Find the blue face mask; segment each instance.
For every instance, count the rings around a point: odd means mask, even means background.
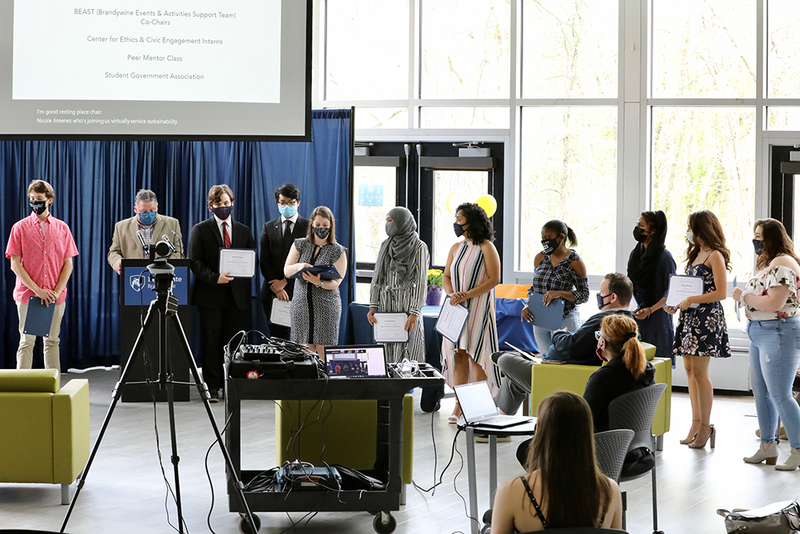
[[[297,206],[287,205],[282,205],[278,204],[278,209],[281,215],[285,218],[290,218],[294,216],[297,212]]]
[[[150,226],[154,224],[156,218],[157,212],[139,212],[138,216],[141,223],[146,226]]]

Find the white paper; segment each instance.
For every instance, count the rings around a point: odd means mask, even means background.
[[[230,271],[229,277],[251,278],[255,275],[256,257],[256,251],[252,249],[220,248],[219,272],[223,273]]]
[[[270,322],[274,324],[289,327],[291,327],[291,301],[287,302],[282,301],[276,298],[273,298],[270,317]]]
[[[639,305],[637,301],[633,295],[632,294],[630,302],[628,307],[629,311],[634,312],[638,310],[639,309]]]
[[[704,289],[704,279],[700,276],[678,275],[672,275],[670,278],[669,288],[666,301],[666,306],[675,307],[687,297],[703,295]],[[692,304],[690,308],[696,308],[699,304]]]
[[[385,313],[379,312],[372,314],[377,322],[373,327],[373,335],[376,343],[386,343],[397,342],[404,343],[408,342],[409,337],[405,327],[409,315],[405,313]]]
[[[451,306],[449,297],[445,297],[445,299],[435,327],[436,330],[453,343],[457,343],[467,319],[469,313],[468,309],[460,305]]]

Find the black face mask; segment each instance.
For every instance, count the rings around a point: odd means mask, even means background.
[[[752,241],[756,255],[760,255],[762,253],[763,249],[763,240],[761,240],[753,239]]]
[[[328,227],[315,227],[314,226],[313,231],[318,238],[321,239],[325,239],[329,236],[331,229]]]
[[[596,295],[597,303],[599,309],[602,310],[605,305],[607,305],[608,304],[604,303],[604,299],[609,297],[613,294],[611,293],[604,295],[602,295],[599,291]]]
[[[638,226],[633,229],[633,236],[636,241],[640,243],[643,243],[647,238],[647,234],[646,236],[645,230]]]
[[[454,226],[454,230],[456,237],[461,237],[465,232],[464,226],[466,226],[467,225],[462,225],[458,223],[454,223],[453,228]]]
[[[42,215],[46,211],[47,207],[47,201],[33,201],[33,200],[28,203],[33,212],[38,215]]]
[[[543,239],[541,242],[543,246],[543,250],[544,254],[550,254],[558,248],[560,244],[558,239]]]

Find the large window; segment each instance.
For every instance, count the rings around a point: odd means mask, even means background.
[[[454,243],[458,240],[453,231],[453,225],[458,205],[465,202],[475,202],[478,197],[487,193],[489,184],[487,171],[452,171],[438,170],[433,172],[433,240],[431,254],[432,265],[445,266],[447,259],[447,254]]]

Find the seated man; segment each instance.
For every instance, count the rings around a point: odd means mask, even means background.
[[[597,295],[598,306],[601,311],[590,318],[573,333],[563,330],[552,332],[552,347],[542,356],[543,362],[563,363],[600,366],[602,362],[596,354],[597,341],[594,333],[599,331],[600,323],[605,316],[617,313],[632,316],[628,308],[633,292],[633,285],[628,277],[619,273],[609,273],[604,277]],[[531,390],[531,366],[536,364],[516,352],[499,352],[491,356],[503,373],[500,388],[495,398],[496,404],[503,413],[515,414],[524,400]]]

